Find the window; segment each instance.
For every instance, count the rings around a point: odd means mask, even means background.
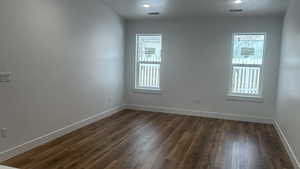
[[[233,51],[231,75],[230,93],[228,94],[231,96],[254,97],[262,97],[262,73],[264,53],[265,41],[265,37],[266,39],[265,33],[237,33],[233,35]]]
[[[136,38],[136,51],[135,78],[135,89],[157,90],[160,90],[160,75],[161,55],[161,51],[162,47],[161,40],[161,35],[149,35],[145,34],[147,35],[137,35]]]

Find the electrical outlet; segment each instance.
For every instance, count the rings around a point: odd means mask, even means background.
[[[2,138],[6,138],[7,136],[7,128],[2,128],[1,131],[1,136]]]
[[[286,133],[287,131],[286,127],[283,126],[282,129],[283,127],[283,132]]]
[[[194,104],[201,104],[201,101],[199,100],[194,100]]]
[[[112,104],[112,97],[108,97],[105,102],[106,105],[109,106]]]
[[[0,82],[5,83],[7,83],[11,81],[11,72],[0,72]]]
[[[108,98],[108,103],[111,104],[112,104],[113,100],[111,96]]]

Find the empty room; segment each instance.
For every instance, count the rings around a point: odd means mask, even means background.
[[[0,169],[300,169],[300,11],[300,0],[0,0]]]

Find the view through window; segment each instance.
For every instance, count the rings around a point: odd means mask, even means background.
[[[136,66],[135,87],[137,89],[159,90],[160,90],[160,75],[161,55],[161,51],[162,47],[161,42],[161,35],[137,35],[136,38]]]
[[[249,96],[260,97],[262,94],[262,73],[264,52],[265,40],[265,33],[256,33],[242,34],[237,33],[233,35],[233,47],[232,70],[232,75],[231,84],[230,95],[245,96]]]

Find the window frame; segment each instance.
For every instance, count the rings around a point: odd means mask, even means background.
[[[228,93],[227,95],[229,100],[245,101],[256,102],[263,102],[264,100],[264,90],[263,86],[264,82],[264,69],[266,52],[267,40],[267,33],[265,32],[234,32],[236,33],[232,33],[231,45],[230,70],[229,82]],[[261,65],[251,64],[233,64],[232,62],[234,55],[234,37],[237,35],[264,35],[264,43],[263,50],[262,63]],[[260,72],[259,89],[259,94],[256,95],[246,94],[233,93],[232,91],[232,87],[233,79],[232,81],[233,74],[233,70],[235,66],[244,67],[256,67],[260,68]]]
[[[135,48],[134,67],[134,79],[133,92],[137,93],[152,94],[161,94],[161,73],[161,67],[163,60],[163,56],[162,58],[163,52],[162,54],[163,48],[163,42],[162,44],[163,35],[160,33],[137,33],[135,37]],[[159,88],[150,88],[144,87],[146,88],[140,87],[138,87],[139,75],[139,65],[145,63],[151,63],[149,62],[143,61],[145,62],[139,62],[138,59],[139,50],[138,47],[139,40],[138,40],[140,36],[160,36],[161,42],[161,61],[159,62],[150,62],[152,63],[159,64],[160,69],[159,74]]]

